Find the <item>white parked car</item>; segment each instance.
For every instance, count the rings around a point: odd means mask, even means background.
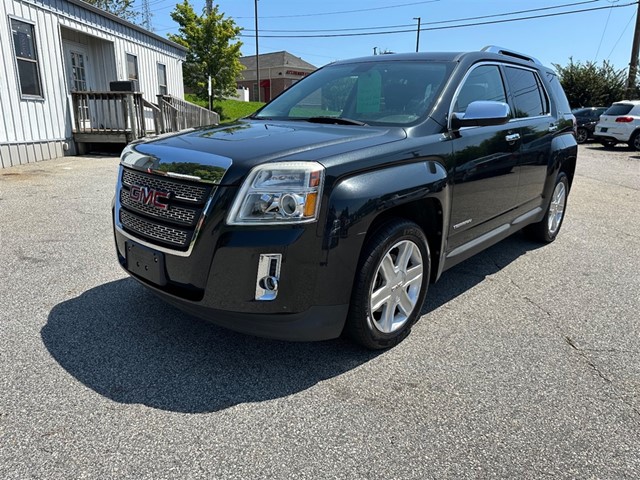
[[[612,104],[600,117],[599,121],[595,127],[594,138],[606,148],[610,148],[619,143],[626,143],[632,148],[636,150],[640,150],[640,100],[624,100]]]

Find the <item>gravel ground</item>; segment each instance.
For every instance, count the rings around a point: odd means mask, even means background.
[[[430,290],[422,319],[399,347],[380,353],[365,352],[343,340],[315,343],[285,343],[244,336],[201,322],[164,304],[127,277],[117,264],[109,222],[118,160],[112,157],[71,157],[0,171],[0,479],[116,478],[328,479],[525,478],[640,478],[640,156],[627,150],[606,151],[597,145],[580,146],[579,164],[562,232],[555,243],[542,247],[516,235],[449,271]]]

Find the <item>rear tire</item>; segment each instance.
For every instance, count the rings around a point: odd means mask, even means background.
[[[629,146],[632,150],[639,151],[640,151],[640,132],[635,132],[632,136],[629,142]]]
[[[576,136],[576,140],[578,144],[582,144],[586,142],[589,136],[588,131],[584,128],[578,128],[577,131]]]
[[[346,331],[354,341],[369,349],[382,349],[394,346],[404,339],[419,316],[426,294],[430,276],[430,253],[427,239],[419,226],[412,221],[396,219],[386,223],[368,240],[363,249],[354,285],[346,327]]]
[[[527,226],[524,231],[528,236],[534,240],[546,243],[552,243],[558,235],[564,219],[568,194],[569,191],[568,178],[564,172],[560,172],[557,177],[552,195],[547,206],[547,211],[543,219],[539,222]]]

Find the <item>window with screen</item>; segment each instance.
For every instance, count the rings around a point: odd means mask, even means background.
[[[127,80],[139,80],[138,73],[138,66],[137,57],[131,54],[127,54]]]
[[[157,66],[157,70],[159,90],[159,94],[164,95],[168,95],[167,80],[166,69],[166,65],[158,63]]]
[[[21,95],[28,96],[42,97],[42,92],[39,69],[37,50],[35,40],[35,30],[34,25],[15,19],[10,20],[12,34],[14,53],[16,61]]]

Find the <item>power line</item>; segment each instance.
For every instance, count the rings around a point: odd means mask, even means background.
[[[594,62],[596,61],[607,29],[609,21],[610,21],[611,14],[613,10],[611,9],[610,8],[605,25],[598,46],[595,57],[594,58]],[[609,2],[611,3],[612,7],[613,6],[613,2],[617,2],[619,0],[613,0]]]
[[[545,11],[562,8],[597,2],[601,0],[585,0],[576,2],[553,6],[537,8],[503,13],[455,19],[427,22],[422,23],[422,25],[438,25],[466,21],[509,16],[541,11]],[[261,29],[262,32],[275,32],[286,33],[309,32],[330,32],[353,31],[385,29],[395,28],[414,27],[415,24],[403,24],[401,25],[395,25],[372,27],[349,28],[343,29],[314,29],[292,30],[277,30]],[[249,29],[243,31],[252,32],[255,30]]]
[[[636,16],[636,12],[634,12],[630,18],[617,41],[615,43],[608,56],[607,55],[607,59],[608,61],[613,52],[622,38],[627,29],[632,21],[635,17]]]
[[[576,10],[565,12],[560,12],[509,19],[453,25],[436,27],[429,27],[421,28],[421,31],[433,31],[449,29],[462,28],[476,26],[481,26],[527,20],[553,17],[595,11],[611,8],[621,8],[634,5],[638,5],[638,1],[633,2],[621,5],[598,7]],[[260,35],[265,38],[322,38],[345,37],[383,35],[403,33],[414,32],[416,29],[407,29],[403,30],[396,30],[380,32],[355,33],[335,34],[309,35]],[[239,37],[253,37],[253,35],[246,35],[240,34]]]
[[[261,19],[278,18],[288,18],[311,17],[333,15],[353,13],[358,13],[367,11],[371,11],[389,9],[415,5],[439,2],[441,0],[427,0],[425,1],[416,2],[380,7],[376,7],[361,9],[344,11],[304,14],[287,15],[265,16],[261,16]],[[237,19],[251,19],[254,17],[233,17]]]

